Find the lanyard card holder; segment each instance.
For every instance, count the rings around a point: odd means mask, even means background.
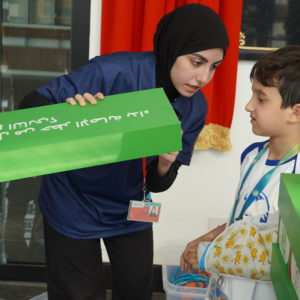
[[[151,197],[151,193],[147,194],[146,189],[147,191],[146,184],[147,169],[146,164],[146,158],[142,158],[143,183],[143,191],[144,195],[143,200],[130,200],[128,212],[127,220],[135,221],[148,222],[158,222],[160,213],[161,205],[160,203],[152,202]]]
[[[135,221],[148,222],[158,222],[161,208],[161,204],[145,200],[139,201],[141,200],[131,200],[129,206],[127,220]]]

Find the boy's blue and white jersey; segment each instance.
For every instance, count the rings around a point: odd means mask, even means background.
[[[251,223],[261,228],[268,229],[275,226],[277,227],[279,214],[278,207],[279,185],[281,173],[300,173],[300,159],[299,154],[277,167],[266,187],[258,194],[252,203],[244,212],[242,216],[243,220]],[[255,186],[262,177],[279,163],[279,160],[271,160],[267,159],[269,154],[269,148],[262,156],[260,160],[256,163],[246,180],[240,192],[239,199],[235,215],[235,220],[239,219],[241,212],[242,212],[250,193],[253,191]],[[240,180],[237,191],[239,191],[242,180],[258,152],[266,145],[267,141],[261,142],[252,144],[245,149],[241,156],[241,173]]]

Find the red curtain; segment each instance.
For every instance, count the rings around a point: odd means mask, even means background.
[[[110,53],[120,51],[129,51],[136,52],[153,50],[153,37],[157,24],[163,15],[182,5],[189,3],[198,3],[206,5],[215,10],[220,16],[225,24],[228,31],[230,41],[230,45],[224,61],[217,71],[213,79],[203,90],[208,102],[209,108],[206,125],[199,137],[196,144],[195,149],[204,149],[213,148],[224,151],[231,150],[230,135],[230,128],[233,114],[235,94],[240,31],[242,10],[242,0],[193,0],[160,0],[156,1],[150,0],[102,0],[101,50],[101,54]]]

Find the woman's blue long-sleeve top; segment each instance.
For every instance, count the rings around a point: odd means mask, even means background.
[[[90,238],[108,237],[145,229],[151,226],[151,223],[128,221],[127,217],[129,200],[142,200],[143,194],[142,160],[133,160],[58,173],[43,176],[40,197],[40,208],[47,222],[57,231],[66,236],[85,239]],[[53,103],[63,102],[69,97],[87,92],[94,94],[101,92],[105,95],[110,95],[140,90],[156,88],[155,71],[155,58],[153,52],[142,52],[138,53],[120,52],[96,57],[81,68],[66,75],[61,76],[51,81],[43,87],[37,89],[37,92],[48,99]],[[189,165],[196,139],[204,124],[207,111],[207,105],[203,94],[199,91],[190,98],[180,96],[171,103],[181,122],[183,133],[183,148],[176,159],[182,164]]]

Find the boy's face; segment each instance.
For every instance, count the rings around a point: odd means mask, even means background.
[[[218,48],[210,49],[186,55],[178,56],[174,64],[171,69],[170,74],[171,79],[173,84],[176,89],[181,95],[186,97],[190,97],[201,88],[209,82],[212,78],[216,69],[220,64],[222,62],[224,53],[222,49]]]
[[[252,83],[252,90],[253,92],[252,97],[247,104],[245,108],[250,114],[252,126],[252,131],[256,134],[261,136],[278,137],[285,135],[288,129],[288,117],[290,113],[291,108],[282,108],[282,98],[279,92],[277,87],[268,87],[264,86],[254,79]]]

